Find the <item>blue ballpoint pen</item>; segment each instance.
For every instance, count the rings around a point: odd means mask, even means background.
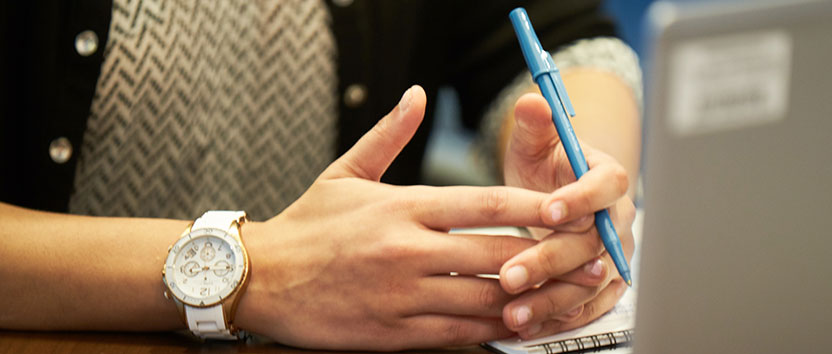
[[[589,170],[588,165],[568,117],[576,115],[568,97],[559,72],[550,54],[543,49],[535,33],[525,9],[521,7],[511,11],[509,16],[520,44],[521,49],[533,79],[539,87],[542,94],[547,101],[552,111],[552,119],[574,173],[578,179]],[[608,210],[604,209],[595,213],[595,224],[604,245],[611,257],[620,275],[628,285],[632,285],[631,273],[622,249],[621,243],[611,220]]]

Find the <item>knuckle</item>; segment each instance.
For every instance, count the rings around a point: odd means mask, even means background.
[[[597,190],[593,188],[589,189],[582,189],[580,193],[578,193],[575,206],[577,206],[576,210],[570,210],[569,213],[573,215],[578,214],[583,214],[592,211],[593,202],[596,198],[597,194]]]
[[[629,188],[629,177],[627,172],[625,168],[621,165],[617,165],[613,170],[614,181],[615,181],[616,192],[621,195],[625,194]]]
[[[414,186],[396,186],[399,192],[394,198],[389,198],[382,207],[382,214],[387,214],[394,212],[409,218],[415,217],[426,220],[435,220],[441,217],[441,213],[446,211],[451,207],[450,203],[446,205],[442,196],[442,191],[436,187],[418,185]]]
[[[581,319],[586,320],[594,319],[598,313],[599,309],[598,310],[598,305],[595,301],[591,301],[583,305],[584,306],[583,311],[581,315]]]
[[[408,294],[412,294],[414,290],[412,285],[399,279],[393,278],[382,279],[380,283],[382,292],[385,294],[384,296],[391,300],[402,299],[407,298]],[[396,304],[401,303],[401,301],[391,301],[391,303]]]
[[[588,295],[593,299],[600,295],[603,290],[607,287],[610,282],[609,281],[610,276],[609,267],[606,268],[608,268],[606,276],[604,277],[607,279],[600,284],[596,286],[590,287],[588,290]],[[613,274],[613,276],[617,276],[617,272]]]
[[[445,342],[450,345],[460,345],[467,344],[471,341],[472,335],[471,330],[462,323],[455,321],[453,321],[446,326],[445,331],[442,333],[445,337]]]
[[[489,254],[485,255],[490,259],[494,266],[498,268],[513,256],[515,252],[511,251],[517,248],[512,246],[507,238],[503,237],[494,237],[488,239],[489,243],[489,247],[487,247]]]
[[[484,284],[480,289],[477,295],[476,303],[483,309],[489,309],[489,310],[501,307],[500,298],[501,298],[495,287],[490,284]]]
[[[371,248],[371,253],[370,258],[375,259],[381,263],[394,265],[404,261],[408,261],[421,256],[422,252],[418,244],[414,244],[403,240],[383,240]]]
[[[551,277],[558,274],[559,270],[558,258],[556,252],[550,247],[541,247],[537,253],[537,261],[541,270],[545,273],[547,277]],[[548,244],[543,246],[549,246]]]
[[[595,219],[594,214],[588,214],[588,215],[577,220],[576,224],[575,225],[576,230],[580,232],[586,232],[590,230],[594,225],[594,223]]]
[[[382,141],[386,141],[389,137],[390,133],[388,128],[389,122],[388,116],[386,116],[381,119],[371,128],[370,133],[374,135],[377,138],[381,139]]]
[[[622,213],[625,221],[629,224],[632,224],[636,216],[636,208],[634,204],[631,200],[628,199],[627,201],[623,203],[621,210]]]
[[[546,318],[551,319],[563,313],[565,309],[563,305],[558,301],[557,297],[553,296],[545,296],[547,309],[546,307]]]
[[[398,187],[400,192],[391,197],[380,200],[374,204],[378,209],[379,215],[391,215],[402,216],[414,213],[419,210],[432,210],[429,204],[431,203],[430,199],[425,197],[425,191],[419,191],[411,188],[416,187]]]
[[[596,228],[591,228],[588,233],[583,234],[582,236],[586,236],[580,239],[580,246],[586,248],[581,248],[588,254],[592,254],[596,256],[602,255],[606,250],[602,241],[599,233]]]
[[[371,174],[369,169],[368,169],[362,164],[352,159],[341,159],[342,163],[341,166],[347,171],[348,175],[353,176],[359,176],[363,178],[368,178]]]
[[[562,225],[557,226],[553,229],[560,232],[587,233],[589,232],[594,225],[594,214],[589,214],[579,218]]]
[[[386,198],[378,203],[378,207],[382,208],[388,212],[394,211],[407,210],[413,208],[414,201],[413,198],[406,197],[402,198]]]
[[[508,191],[503,188],[490,188],[482,192],[482,206],[481,211],[485,217],[492,218],[498,216],[506,211],[508,203]]]

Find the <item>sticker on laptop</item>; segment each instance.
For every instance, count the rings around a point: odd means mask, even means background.
[[[706,133],[776,122],[784,119],[787,114],[792,50],[792,40],[787,32],[779,30],[762,31],[698,38],[679,43],[670,54],[669,113],[670,128],[675,134],[686,135]]]

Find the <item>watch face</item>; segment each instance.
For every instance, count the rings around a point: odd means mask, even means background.
[[[245,274],[246,256],[240,244],[232,235],[220,229],[207,228],[194,230],[180,239],[172,246],[165,263],[164,280],[171,294],[184,303],[199,307],[215,305],[231,294],[242,280]]]

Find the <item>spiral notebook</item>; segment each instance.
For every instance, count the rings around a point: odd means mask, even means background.
[[[636,293],[635,289],[628,289],[624,296],[612,310],[603,316],[583,327],[569,331],[533,340],[524,341],[517,338],[484,343],[483,347],[493,351],[510,354],[529,353],[539,353],[543,354],[579,352],[594,349],[628,346],[632,339],[635,315]]]

